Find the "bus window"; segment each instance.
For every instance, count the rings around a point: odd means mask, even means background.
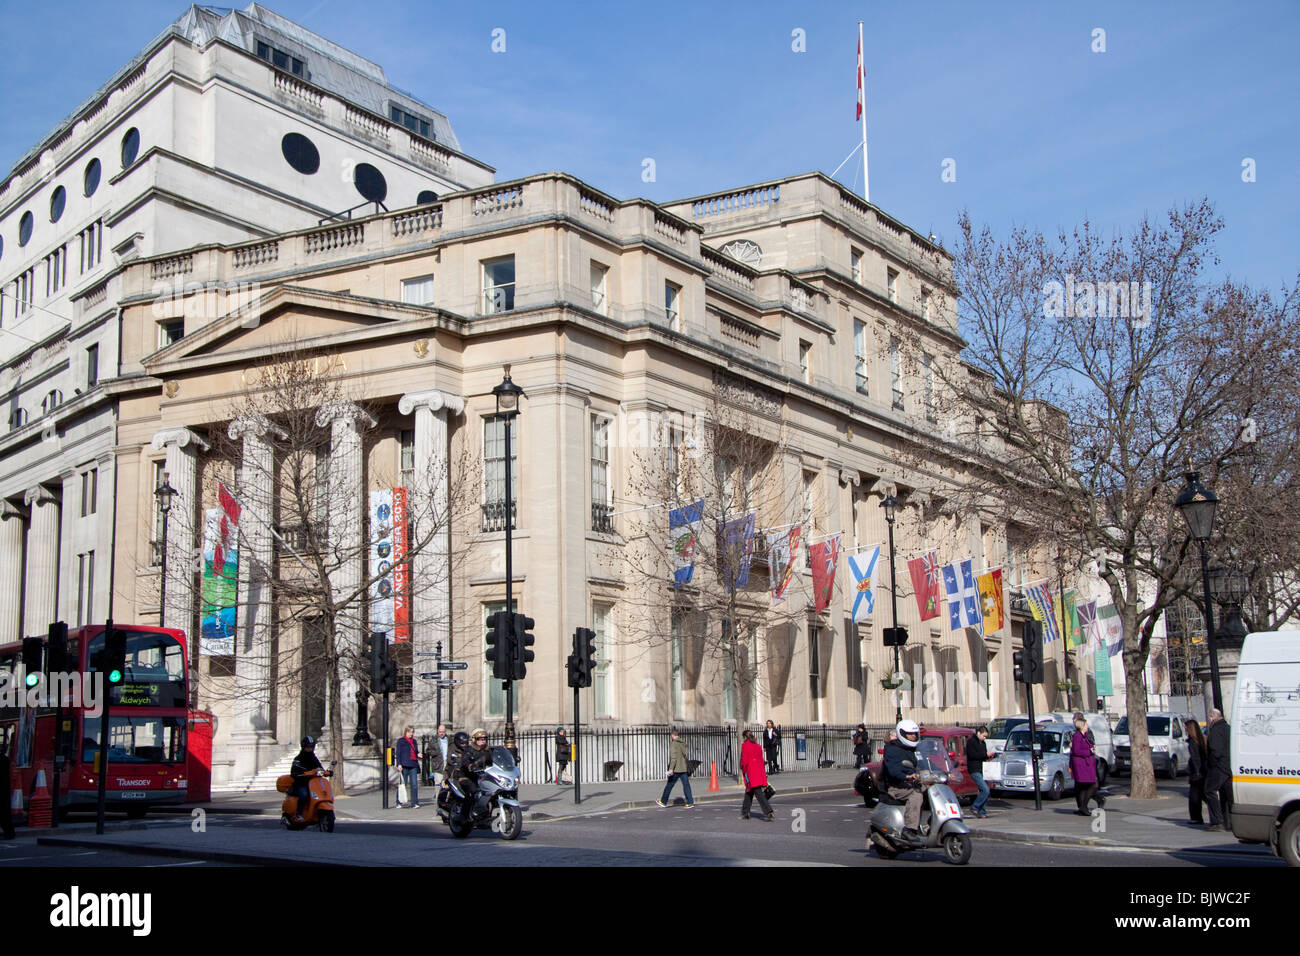
[[[112,715],[110,726],[108,759],[110,763],[183,763],[185,759],[185,717],[139,716],[122,716]],[[88,717],[83,719],[82,758],[84,762],[93,762],[99,749],[101,719]]]

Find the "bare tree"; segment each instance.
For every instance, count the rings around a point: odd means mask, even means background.
[[[963,487],[972,506],[999,503],[1007,520],[1040,530],[1079,565],[1093,559],[1123,622],[1127,707],[1133,743],[1132,795],[1154,796],[1155,788],[1146,735],[1146,696],[1142,677],[1158,617],[1179,594],[1179,570],[1190,549],[1185,527],[1171,506],[1190,461],[1212,476],[1242,453],[1243,383],[1267,380],[1268,355],[1294,338],[1293,323],[1265,297],[1226,280],[1212,287],[1204,275],[1221,222],[1205,201],[1171,212],[1163,223],[1144,220],[1131,236],[1101,239],[1088,223],[1052,242],[1021,227],[1005,243],[961,216],[954,268],[966,364],[939,365],[950,429],[948,449],[970,478]]]

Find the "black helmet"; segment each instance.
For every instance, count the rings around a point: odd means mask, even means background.
[[[301,742],[301,746],[305,748],[310,747],[314,747],[316,742],[311,736],[304,736]]]
[[[461,749],[468,747],[469,743],[469,737],[467,733],[462,731],[463,732],[457,732],[453,737],[453,744],[456,748]]]

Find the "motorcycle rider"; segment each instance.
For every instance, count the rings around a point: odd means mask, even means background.
[[[301,742],[302,749],[294,759],[291,768],[293,784],[290,792],[299,798],[294,823],[303,823],[303,814],[310,800],[309,779],[307,774],[314,770],[322,770],[323,766],[314,753],[315,741],[311,736],[305,736]]]
[[[905,803],[903,839],[909,841],[920,841],[919,827],[923,796],[917,771],[915,750],[919,741],[919,728],[915,721],[903,720],[897,724],[894,738],[884,748],[882,768],[883,781],[887,792],[891,798]]]
[[[491,755],[487,748],[487,733],[479,727],[467,738],[463,732],[457,734],[453,741],[457,752],[449,762],[447,774],[457,785],[465,795],[460,811],[462,818],[470,815],[478,793],[477,775],[491,764]],[[461,738],[466,738],[470,746],[463,746]]]

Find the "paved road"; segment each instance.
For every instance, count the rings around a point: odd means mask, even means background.
[[[226,867],[232,865],[212,861],[179,859],[169,856],[151,856],[124,852],[109,848],[98,850],[69,847],[52,847],[33,844],[12,844],[0,846],[0,868],[49,867],[72,868],[127,867],[170,867],[199,868]]]

